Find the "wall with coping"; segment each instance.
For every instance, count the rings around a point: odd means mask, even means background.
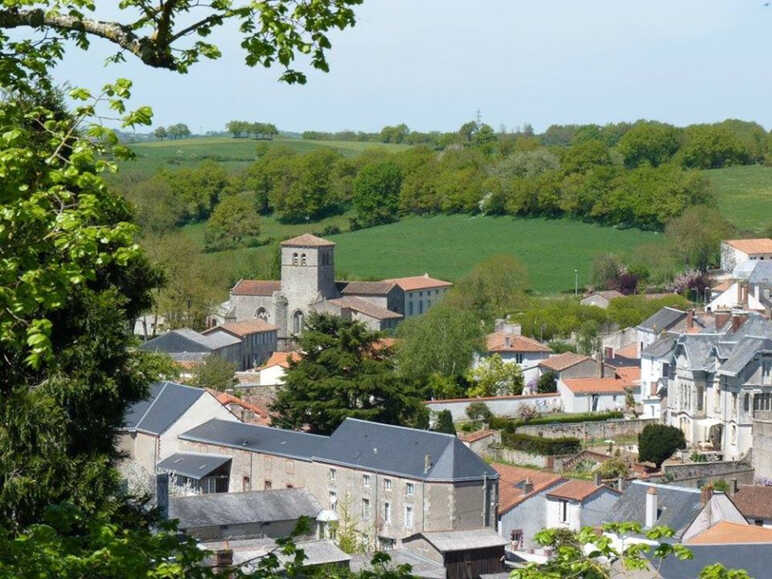
[[[484,402],[494,416],[518,418],[521,408],[529,406],[534,408],[541,413],[558,412],[562,407],[561,399],[558,393],[544,394],[473,398],[434,400],[425,402],[430,411],[439,413],[444,410],[449,410],[454,421],[467,420],[466,409],[470,404]]]
[[[575,437],[583,440],[604,439],[626,436],[636,436],[649,424],[659,423],[656,418],[641,418],[637,419],[610,419],[603,421],[591,421],[571,423],[557,423],[538,424],[518,426],[517,433],[548,438]]]

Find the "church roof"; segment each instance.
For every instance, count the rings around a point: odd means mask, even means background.
[[[258,296],[271,296],[275,291],[279,291],[281,283],[280,281],[270,280],[253,280],[241,279],[231,290],[231,295]]]
[[[348,295],[385,295],[389,293],[396,284],[394,282],[384,281],[352,281],[346,283],[345,287],[342,289],[342,293]]]
[[[402,314],[383,308],[365,300],[354,296],[346,296],[329,300],[329,303],[333,304],[341,308],[345,308],[350,309],[378,320],[403,318]]]
[[[334,246],[335,243],[325,239],[321,238],[309,233],[306,233],[299,236],[281,242],[282,246],[316,247]]]

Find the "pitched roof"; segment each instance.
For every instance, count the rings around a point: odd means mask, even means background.
[[[384,281],[352,281],[345,284],[341,291],[344,295],[369,295],[380,296],[388,294],[396,285],[394,282]]]
[[[205,390],[170,382],[156,382],[151,384],[149,396],[144,400],[135,403],[128,408],[124,416],[124,429],[158,435],[164,432],[175,422],[195,403],[203,396],[210,396]]]
[[[772,486],[746,485],[742,485],[732,498],[735,505],[746,518],[753,518],[772,519]]]
[[[444,287],[448,287],[454,285],[450,282],[429,277],[428,273],[426,273],[422,276],[415,276],[396,278],[384,280],[382,281],[395,283],[405,291],[411,291]]]
[[[711,545],[741,544],[758,543],[768,543],[772,544],[772,529],[753,525],[723,521],[722,520],[700,533],[690,538],[686,543],[690,545],[694,544]]]
[[[297,351],[291,351],[289,352],[274,352],[260,368],[261,369],[269,368],[275,366],[280,366],[286,369],[289,368],[289,364],[290,360],[299,360],[303,355]]]
[[[752,238],[750,239],[746,239],[724,240],[725,243],[749,255],[768,253],[772,253],[772,239],[768,238]]]
[[[700,576],[703,569],[709,565],[720,563],[728,569],[742,569],[748,572],[749,576],[759,579],[768,576],[772,559],[772,544],[738,544],[736,545],[690,545],[688,550],[692,552],[693,558],[684,560],[672,556],[656,561],[659,573],[665,579],[693,579]]]
[[[457,434],[458,438],[464,442],[470,443],[478,441],[493,435],[497,432],[494,430],[488,429],[484,429],[473,432],[465,433],[467,432],[461,432]]]
[[[644,356],[657,358],[665,356],[671,352],[674,348],[676,343],[676,337],[667,334],[660,337],[652,343],[645,347],[643,351]]]
[[[496,463],[490,465],[499,473],[499,505],[498,510],[499,514],[505,513],[525,500],[564,480],[560,475],[539,470]],[[529,481],[534,485],[531,493],[524,493],[525,480]]]
[[[669,328],[686,316],[686,312],[673,308],[665,306],[648,318],[639,324],[637,327],[643,329],[657,332],[665,330]]]
[[[344,297],[328,300],[328,302],[342,308],[346,308],[368,316],[372,318],[381,320],[386,319],[394,319],[403,318],[402,314],[397,313],[382,307],[376,305],[363,299],[353,296],[344,296]]]
[[[623,379],[613,378],[572,378],[570,379],[561,379],[562,383],[574,394],[590,394],[599,393],[624,394],[626,387],[632,386]]]
[[[139,349],[145,351],[171,353],[208,353],[215,349],[215,344],[219,342],[210,339],[203,335],[191,329],[185,328],[180,328],[163,333],[148,341],[142,344]]]
[[[755,266],[748,279],[749,284],[772,285],[772,261],[758,261]]]
[[[614,505],[609,514],[609,522],[619,522],[634,521],[645,525],[645,514],[646,496],[648,489],[653,487],[657,490],[658,510],[660,514],[655,524],[671,527],[674,531],[676,539],[680,538],[686,529],[702,509],[700,490],[672,485],[650,483],[638,480],[634,480]]]
[[[732,350],[727,360],[721,366],[718,374],[734,376],[738,375],[759,352],[768,352],[772,353],[772,336],[767,338],[757,337],[746,337],[740,340]]]
[[[239,406],[254,413],[258,418],[260,423],[264,425],[270,425],[271,420],[268,412],[262,407],[226,392],[219,392],[211,390],[210,391],[221,404],[225,406],[232,404]]]
[[[220,330],[227,332],[235,336],[242,337],[253,334],[278,330],[278,326],[269,323],[259,318],[232,322],[227,322],[204,331],[203,335],[209,335]]]
[[[321,238],[309,233],[306,233],[281,242],[282,246],[313,247],[335,246],[335,243],[325,239]]]
[[[634,359],[639,359],[638,348],[638,343],[632,343],[617,350],[615,353],[616,356]]]
[[[519,335],[508,334],[504,332],[494,332],[486,336],[487,351],[492,352],[552,352],[550,348],[534,339]]]
[[[315,517],[322,510],[316,499],[306,489],[283,489],[227,493],[212,493],[183,497],[169,497],[169,517],[179,519],[181,529],[226,525],[235,525],[253,523],[288,521],[296,520],[302,516]]]
[[[598,491],[605,490],[621,495],[620,492],[602,485],[597,485],[590,481],[574,479],[567,482],[551,490],[547,495],[548,497],[583,502]]]
[[[280,281],[270,280],[254,280],[242,279],[237,282],[231,290],[231,295],[252,296],[271,296],[275,291],[279,291],[281,283]]]
[[[688,362],[689,369],[693,371],[711,371],[715,360],[714,355],[714,348],[720,340],[718,334],[683,334],[677,339],[676,348],[677,352],[684,351]]]
[[[566,369],[579,363],[592,359],[587,356],[571,352],[565,352],[560,354],[554,355],[546,359],[539,362],[539,365],[557,371],[561,371]]]
[[[472,549],[477,549],[502,546],[508,545],[508,541],[497,535],[495,531],[487,529],[482,529],[450,531],[423,532],[413,536],[422,536],[438,550],[442,552],[462,551]]]
[[[634,388],[640,386],[641,370],[640,366],[625,366],[621,367],[616,367],[616,372],[618,379],[622,381],[624,387]]]
[[[157,468],[161,470],[170,472],[197,480],[200,480],[224,464],[231,460],[230,456],[211,454],[194,453],[186,452],[184,453],[175,453],[158,463]]]

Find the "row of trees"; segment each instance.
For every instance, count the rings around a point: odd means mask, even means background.
[[[183,123],[171,124],[167,127],[160,126],[155,129],[153,133],[155,137],[162,140],[168,138],[173,140],[190,137],[191,136],[191,132],[186,124]]]
[[[257,139],[271,140],[280,133],[274,124],[268,123],[233,120],[226,124],[226,130],[232,134],[236,138],[242,138],[251,137]]]

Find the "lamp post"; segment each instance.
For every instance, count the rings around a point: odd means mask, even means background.
[[[575,297],[578,297],[578,269],[576,268],[574,269],[575,277]]]

